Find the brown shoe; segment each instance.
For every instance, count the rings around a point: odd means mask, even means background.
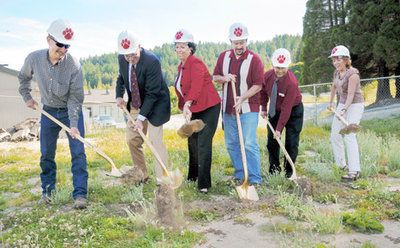
[[[46,205],[50,204],[50,196],[45,194],[44,194],[38,202],[39,205]]]
[[[85,209],[87,206],[87,202],[86,198],[82,197],[77,197],[74,201],[74,203],[73,208],[76,209]]]

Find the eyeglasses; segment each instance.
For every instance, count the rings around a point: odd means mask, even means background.
[[[69,49],[70,45],[65,44],[58,42],[51,36],[49,37],[55,42],[56,46],[60,48],[65,47],[65,49]]]

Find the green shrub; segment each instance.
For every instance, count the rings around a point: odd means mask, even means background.
[[[352,228],[357,231],[364,233],[381,233],[385,230],[384,229],[383,225],[373,216],[373,214],[368,211],[364,209],[359,209],[353,213],[349,212],[343,213],[343,224]]]

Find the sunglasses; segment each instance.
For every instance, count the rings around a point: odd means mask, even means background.
[[[56,46],[60,48],[65,47],[65,49],[69,49],[70,45],[65,44],[58,42],[52,37],[50,36],[51,39],[55,42]]]

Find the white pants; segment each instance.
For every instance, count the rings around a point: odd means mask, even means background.
[[[343,144],[342,135],[338,132],[346,126],[335,116],[333,119],[331,133],[331,139],[333,152],[336,164],[340,167],[346,166],[345,150]],[[355,132],[350,134],[344,135],[344,139],[347,150],[349,171],[360,171],[360,163],[358,145]],[[351,123],[359,124],[363,114],[364,110],[364,103],[355,103],[350,105],[344,116],[350,125]],[[344,106],[344,104],[339,103],[337,108],[337,112],[340,113]]]

